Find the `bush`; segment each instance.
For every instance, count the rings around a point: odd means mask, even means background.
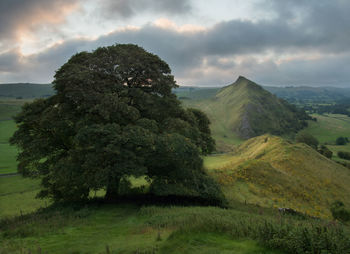
[[[332,215],[334,219],[345,222],[350,221],[350,211],[345,208],[344,203],[340,201],[337,201],[332,204],[331,209]]]
[[[317,149],[319,142],[315,137],[310,134],[306,132],[301,132],[296,135],[296,142],[300,143],[304,143],[308,145],[317,150]]]
[[[336,140],[336,145],[346,145],[346,143],[350,143],[349,142],[348,138],[344,137],[338,137]]]
[[[318,151],[319,153],[330,159],[332,158],[333,152],[326,147],[327,146],[322,145]]]
[[[346,160],[350,160],[350,153],[348,152],[343,151],[339,151],[337,154],[339,158],[345,159]]]

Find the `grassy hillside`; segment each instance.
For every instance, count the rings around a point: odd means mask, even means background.
[[[333,222],[280,214],[277,209],[236,202],[232,202],[232,208],[226,209],[215,207],[157,205],[127,202],[116,204],[107,204],[97,200],[82,206],[49,206],[43,201],[35,200],[32,194],[37,191],[38,183],[34,181],[17,177],[0,178],[0,203],[8,212],[0,214],[0,253],[46,253],[50,254],[61,253],[150,253],[167,254],[171,253],[206,254],[217,253],[262,254],[295,253],[298,248],[306,251],[297,253],[309,253],[316,248],[332,248],[332,252],[324,253],[347,253],[350,249],[349,228]],[[46,207],[33,213],[25,214],[39,207]],[[17,208],[23,211],[19,217]]]
[[[280,100],[257,84],[242,77],[240,77],[235,83],[223,88],[217,92],[215,98],[203,100],[183,100],[184,106],[198,108],[204,111],[209,117],[211,121],[211,127],[214,138],[218,141],[220,147],[221,143],[230,144],[238,144],[244,139],[259,135],[266,133],[271,133],[280,135],[295,132],[303,127],[303,119],[307,118],[306,114],[301,112],[291,105],[285,102]]]
[[[41,207],[47,206],[50,202],[47,200],[43,200],[35,199],[36,194],[39,192],[40,187],[39,183],[40,181],[36,179],[23,178],[22,176],[16,175],[17,176],[5,177],[0,177],[0,218],[18,216],[22,213],[23,214],[29,213],[34,211]]]
[[[254,138],[247,141],[238,147],[235,153],[230,156],[226,155],[215,157],[208,157],[206,160],[207,167],[222,185],[225,193],[229,200],[238,200],[241,202],[246,202],[268,207],[290,207],[301,212],[316,216],[330,217],[329,209],[332,202],[336,200],[340,200],[350,206],[350,170],[326,158],[308,146],[303,144],[293,144],[278,137],[267,135]]]
[[[314,117],[318,120],[316,122],[312,121],[309,122],[309,126],[305,130],[314,136],[322,143],[335,144],[336,139],[340,136],[346,137],[350,137],[350,117],[345,115],[331,114],[327,114],[321,115],[315,114],[311,116]]]
[[[338,157],[337,154],[338,151],[343,151],[350,152],[350,144],[342,145],[336,145],[335,142],[337,138],[341,136],[350,138],[350,117],[346,115],[336,114],[325,114],[321,115],[317,114],[313,114],[312,117],[317,119],[317,121],[309,121],[308,127],[302,130],[309,133],[317,138],[321,145],[326,145],[333,153],[333,160],[345,162],[350,162],[345,160]]]
[[[15,131],[16,126],[12,118],[15,115],[21,110],[21,105],[28,100],[4,99],[0,100],[0,159],[0,174],[9,173],[13,173],[17,171],[17,164],[16,159],[17,151],[15,147],[9,145],[9,139]]]
[[[178,87],[180,88],[173,89],[173,93],[175,93],[180,100],[194,100],[209,99],[215,97],[215,96],[219,89],[220,91],[220,87]]]
[[[35,98],[46,97],[50,96],[54,94],[54,91],[51,84],[43,84],[21,83],[14,83],[12,84],[0,84],[0,98],[2,97],[19,98]]]
[[[333,103],[336,101],[348,100],[350,97],[350,88],[324,87],[317,87],[297,86],[283,87],[263,86],[264,89],[275,95],[280,98],[284,99],[290,102],[298,104],[319,103]],[[198,100],[199,99],[205,99],[214,98],[216,94],[222,87],[179,87],[173,91],[181,98]]]

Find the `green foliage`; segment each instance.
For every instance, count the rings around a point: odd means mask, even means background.
[[[77,201],[88,198],[90,191],[106,189],[106,199],[115,199],[119,193],[121,180],[132,176],[137,177],[147,175],[157,181],[164,178],[172,183],[187,185],[190,193],[193,189],[197,196],[204,197],[209,189],[192,185],[205,179],[205,173],[202,169],[200,154],[206,154],[214,151],[214,142],[210,135],[208,118],[198,110],[184,110],[171,90],[177,86],[168,65],[157,56],[147,52],[138,46],[129,44],[98,48],[91,53],[82,52],[75,55],[57,71],[53,84],[57,94],[46,99],[39,99],[25,105],[15,119],[19,127],[11,139],[11,143],[20,147],[18,171],[25,176],[38,177],[42,179],[42,190],[38,197],[49,197],[57,201]],[[174,190],[173,196],[179,194]],[[184,184],[188,180],[191,184]]]
[[[346,160],[350,160],[350,152],[340,151],[337,152],[338,157]]]
[[[304,143],[317,150],[318,145],[319,143],[317,139],[314,136],[307,132],[299,132],[296,136],[295,138],[296,142],[300,143]]]
[[[196,146],[192,143],[190,139],[183,136],[177,133],[162,135],[157,141],[156,146],[157,148],[154,157],[149,158],[149,165],[148,174],[153,180],[151,186],[151,193],[161,196],[169,196],[171,195],[198,198],[209,201],[207,203],[218,205],[223,205],[224,197],[219,187],[202,169],[203,162],[199,155],[199,152]],[[153,159],[157,157],[157,161]]]
[[[331,206],[331,210],[333,218],[337,220],[339,220],[345,222],[350,221],[350,210],[346,209],[344,203],[340,201],[335,201]]]
[[[327,146],[321,145],[320,149],[318,151],[319,153],[330,159],[332,158],[333,152],[326,147]]]
[[[343,136],[339,137],[336,139],[336,145],[346,145],[344,144],[349,143],[349,140],[345,137],[341,137]]]

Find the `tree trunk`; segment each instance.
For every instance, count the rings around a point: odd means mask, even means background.
[[[113,181],[112,178],[107,187],[107,188],[105,196],[105,199],[111,201],[117,200],[118,197],[120,178],[113,178]]]

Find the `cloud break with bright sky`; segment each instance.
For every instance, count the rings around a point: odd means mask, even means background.
[[[179,85],[206,86],[221,86],[230,84],[241,74],[261,84],[270,85],[350,86],[350,0],[344,0],[164,0],[0,0],[0,83],[24,82],[43,83],[52,82],[55,71],[75,53],[83,51],[91,51],[99,47],[122,43],[131,43],[139,45],[148,51],[158,55],[169,64]]]

